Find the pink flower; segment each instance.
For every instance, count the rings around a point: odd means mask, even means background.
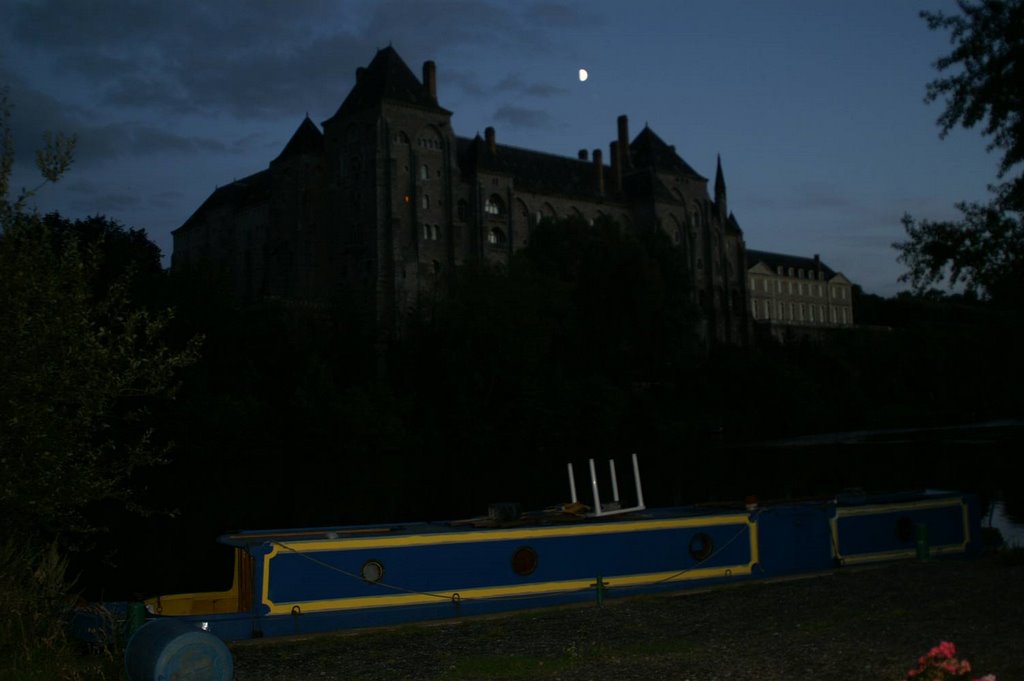
[[[925,655],[918,658],[918,667],[907,671],[906,679],[926,679],[932,681],[949,681],[966,679],[967,675],[972,671],[972,666],[969,661],[965,659],[961,660],[956,657],[956,647],[952,642],[942,641]],[[972,681],[996,681],[996,677],[990,674],[979,678],[972,679]]]

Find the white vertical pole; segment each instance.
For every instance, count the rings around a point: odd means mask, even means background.
[[[613,501],[617,503],[620,500],[618,487],[617,484],[617,480],[615,464],[613,458],[608,460],[609,465],[611,480],[613,491]]]
[[[568,472],[571,494],[571,498],[573,504],[577,503],[577,495],[574,477],[573,466],[571,462],[568,465]]]
[[[601,514],[601,507],[597,480],[596,475],[595,467],[593,459],[589,459],[589,466],[591,477],[591,481],[593,493],[594,505],[594,514],[599,515]]]
[[[645,508],[643,499],[642,486],[638,464],[638,461],[636,453],[632,453],[632,459],[634,474],[637,496],[637,505],[640,509]]]

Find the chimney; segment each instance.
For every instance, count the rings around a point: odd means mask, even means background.
[[[580,149],[578,152],[578,159],[581,160],[586,161],[588,158],[588,151],[585,149]]]
[[[599,148],[593,150],[593,163],[595,171],[596,187],[597,192],[600,196],[604,194],[604,180],[603,165],[602,152]]]
[[[620,158],[620,165],[624,170],[632,167],[630,155],[629,144],[628,119],[626,115],[620,115],[617,120],[618,126],[618,142]]]
[[[432,98],[436,100],[437,96],[436,87],[436,67],[435,62],[429,60],[424,62],[423,67],[423,83]]]
[[[618,148],[618,142],[614,141],[610,143],[610,153],[613,176],[614,190],[617,194],[622,192],[622,173],[621,160]]]
[[[496,140],[495,129],[489,126],[485,130],[485,137],[488,148],[491,154],[494,155],[496,154]]]

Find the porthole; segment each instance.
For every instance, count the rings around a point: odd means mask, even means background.
[[[700,562],[708,559],[714,551],[714,542],[711,536],[704,532],[699,532],[690,539],[688,547],[689,554],[695,561]]]
[[[532,574],[536,569],[538,562],[538,557],[536,551],[527,546],[522,546],[515,551],[512,557],[511,562],[512,569],[517,575],[524,576]]]
[[[905,516],[898,519],[896,525],[896,533],[898,541],[905,544],[913,541],[914,537],[914,524],[911,518]]]
[[[361,571],[361,575],[364,580],[370,583],[377,583],[384,577],[384,567],[381,562],[374,560],[369,560],[363,564]]]

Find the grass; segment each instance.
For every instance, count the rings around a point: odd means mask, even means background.
[[[471,655],[460,657],[443,677],[444,681],[461,681],[471,679],[485,680],[492,679],[545,679],[556,675],[575,664],[575,660],[571,655],[555,658],[546,658],[523,655]]]
[[[65,620],[73,599],[72,585],[66,577],[67,559],[55,544],[40,547],[8,539],[0,544],[0,670],[0,677],[6,681],[112,681],[126,678],[119,652],[112,647],[89,649],[70,639],[66,630]]]

